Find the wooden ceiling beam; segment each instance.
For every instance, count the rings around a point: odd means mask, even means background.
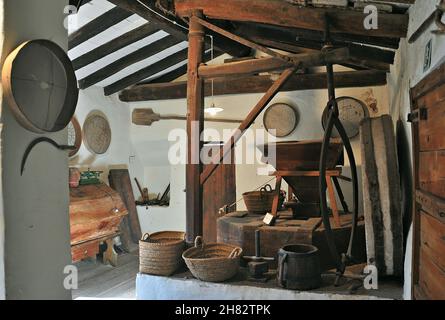
[[[187,59],[188,48],[179,51],[157,62],[139,70],[138,71],[115,82],[105,87],[104,88],[104,94],[107,96],[113,94],[133,85],[158,73],[166,69]]]
[[[119,96],[120,100],[127,102],[134,102],[155,100],[186,99],[187,82],[180,82],[162,83],[138,85],[122,91]],[[214,80],[214,95],[236,94],[263,93],[267,91],[274,82],[271,76],[265,75],[246,77],[232,79],[220,78]],[[335,74],[335,83],[337,88],[347,88],[377,86],[386,85],[387,80],[385,72],[364,70],[366,71],[339,72]],[[315,74],[293,75],[281,90],[287,91],[327,89],[327,77],[326,73],[317,73]],[[212,93],[211,86],[211,80],[205,82],[204,94],[209,97]]]
[[[99,82],[104,80],[127,67],[135,63],[143,60],[147,58],[171,47],[182,42],[173,36],[169,35],[145,46],[111,63],[99,70],[80,80],[79,81],[79,89],[85,89]]]
[[[71,49],[77,46],[102,32],[134,14],[119,7],[114,7],[98,17],[88,23],[68,36],[68,48]]]
[[[261,24],[257,23],[237,22],[234,25],[234,33],[250,38],[253,37],[266,38],[270,40],[279,41],[298,45],[298,42],[303,42],[310,41],[318,44],[316,49],[320,49],[324,42],[324,35],[322,31],[310,30],[303,29]],[[331,39],[334,44],[341,47],[344,47],[348,44],[356,44],[358,43],[367,45],[376,46],[393,49],[397,49],[399,46],[400,38],[389,38],[370,36],[357,35],[338,33],[331,34]]]
[[[343,63],[350,59],[349,49],[344,48],[322,52],[286,56],[292,59],[293,63],[287,63],[275,57],[269,58],[252,59],[235,62],[216,65],[201,65],[198,70],[200,78],[210,78],[253,75],[256,74],[266,72],[283,70],[292,67],[303,68],[319,66],[323,66],[328,63],[333,64]]]
[[[92,50],[80,56],[72,61],[73,66],[75,70],[77,70],[106,56],[118,50],[153,34],[159,31],[160,29],[150,23],[145,23],[145,24],[122,35]]]
[[[137,84],[157,83],[160,83],[169,82],[174,80],[186,74],[187,74],[187,63],[169,72],[164,74],[157,78],[153,79],[149,81],[143,81]],[[203,59],[204,63],[210,61],[212,58],[211,52],[209,51],[204,54],[204,58]],[[215,51],[213,57],[214,59],[224,54],[223,52],[219,51]]]
[[[167,15],[154,6],[154,1],[144,1],[145,6],[135,0],[107,0],[110,2],[122,8],[137,14],[143,18],[158,26],[159,28],[181,40],[188,41],[188,25],[182,20],[175,17],[169,16],[168,19],[164,18]],[[234,41],[212,33],[214,37],[214,44],[216,48],[233,56],[245,56],[250,53],[250,49]],[[210,37],[205,37],[206,44],[210,44]]]
[[[194,0],[175,0],[175,9],[178,16],[186,17],[190,15],[191,10],[202,10],[206,18],[215,19],[252,22],[321,31],[324,31],[324,18],[326,14],[329,14],[332,21],[331,33],[340,33],[395,38],[406,37],[408,26],[409,15],[379,13],[379,21],[378,29],[367,30],[364,26],[364,20],[366,16],[363,12],[352,10],[345,10],[333,8],[313,8],[297,6],[285,1],[255,0],[214,0],[210,1]]]

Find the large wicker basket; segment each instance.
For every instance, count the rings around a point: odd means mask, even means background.
[[[184,252],[182,256],[193,276],[203,281],[214,282],[223,282],[235,276],[239,269],[240,256],[242,255],[242,248],[226,244],[218,243],[212,243],[204,244],[201,237],[197,237],[195,240],[195,247],[189,249]]]
[[[258,191],[247,192],[243,194],[243,199],[245,203],[247,210],[252,214],[264,214],[272,212],[273,201],[276,194],[270,185],[266,185],[266,186],[262,188]],[[284,199],[280,193],[279,205],[279,209],[283,205]]]
[[[183,262],[181,258],[183,252],[185,248],[185,232],[167,231],[150,234],[146,233],[139,242],[139,258],[140,262],[139,267],[139,271],[143,273],[166,276],[173,274],[182,264]]]

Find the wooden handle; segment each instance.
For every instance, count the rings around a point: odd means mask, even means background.
[[[232,252],[230,253],[229,258],[235,258],[239,256],[241,252],[241,249],[239,248],[234,248]]]
[[[148,240],[150,236],[150,234],[149,233],[145,233],[142,237],[141,240],[144,241]]]
[[[194,246],[195,244],[195,248],[200,248],[202,250],[204,248],[204,244],[203,240],[201,236],[197,236],[195,239]]]

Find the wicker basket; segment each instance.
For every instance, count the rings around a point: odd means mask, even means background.
[[[139,242],[139,271],[143,273],[166,276],[173,274],[183,263],[181,256],[185,248],[185,232],[165,231],[151,234],[150,236],[147,232]]]
[[[273,201],[275,194],[275,192],[270,185],[266,185],[266,186],[262,188],[258,191],[247,192],[243,194],[243,198],[247,209],[251,214],[264,214],[272,212]],[[284,199],[280,194],[279,209],[283,205]]]
[[[226,244],[218,243],[212,243],[204,244],[201,237],[197,237],[195,240],[195,247],[189,249],[184,252],[182,256],[193,276],[203,281],[214,282],[222,282],[231,278],[237,274],[239,267],[240,257],[242,254],[242,248]]]

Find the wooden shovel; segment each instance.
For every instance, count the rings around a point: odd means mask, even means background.
[[[178,115],[161,115],[156,113],[150,108],[146,108],[144,109],[134,109],[132,113],[132,124],[138,125],[151,126],[153,122],[164,120],[184,120],[188,119],[184,116]],[[213,122],[234,123],[241,123],[243,120],[227,119],[209,118],[205,118],[205,121]]]

